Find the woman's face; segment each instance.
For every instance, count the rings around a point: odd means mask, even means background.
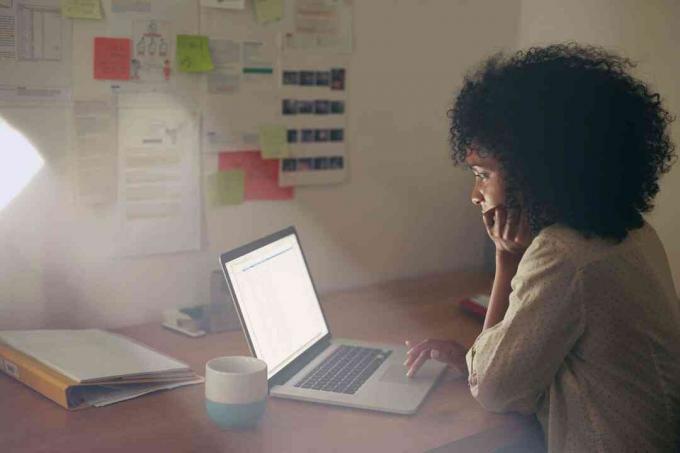
[[[473,189],[471,195],[471,200],[473,204],[480,207],[481,211],[485,212],[500,205],[505,205],[505,185],[500,164],[496,159],[491,156],[480,156],[474,148],[468,154],[465,161],[474,174],[475,178]]]

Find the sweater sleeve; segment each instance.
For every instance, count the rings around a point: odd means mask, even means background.
[[[508,309],[503,320],[480,334],[466,356],[469,373],[469,382],[472,395],[486,409],[497,412],[512,411],[531,413],[536,411],[539,403],[568,354],[584,331],[584,318],[583,303],[580,291],[581,282],[580,273],[570,262],[567,255],[554,241],[537,237],[526,252],[511,283]]]

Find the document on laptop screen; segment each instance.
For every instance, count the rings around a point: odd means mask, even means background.
[[[256,355],[268,364],[268,377],[272,376],[292,361],[306,349],[329,332],[326,324],[307,268],[296,236],[292,234],[225,263],[225,268],[230,280]]]

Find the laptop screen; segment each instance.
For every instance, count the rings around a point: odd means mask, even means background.
[[[266,362],[268,367],[268,378],[274,375],[329,332],[325,321],[299,244],[295,234],[291,234],[223,263],[231,284],[256,356]]]

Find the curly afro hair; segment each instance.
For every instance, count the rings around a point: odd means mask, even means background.
[[[472,149],[495,158],[500,162],[504,177],[509,207],[523,207],[533,234],[556,222],[578,229],[585,237],[599,236],[621,242],[628,232],[643,225],[642,213],[651,211],[653,199],[659,190],[658,181],[661,174],[669,171],[676,157],[667,129],[673,118],[662,106],[659,94],[627,72],[635,63],[594,46],[567,43],[533,48],[507,56],[501,52],[491,56],[466,77],[449,113],[451,156],[456,165],[463,164],[467,155]]]

